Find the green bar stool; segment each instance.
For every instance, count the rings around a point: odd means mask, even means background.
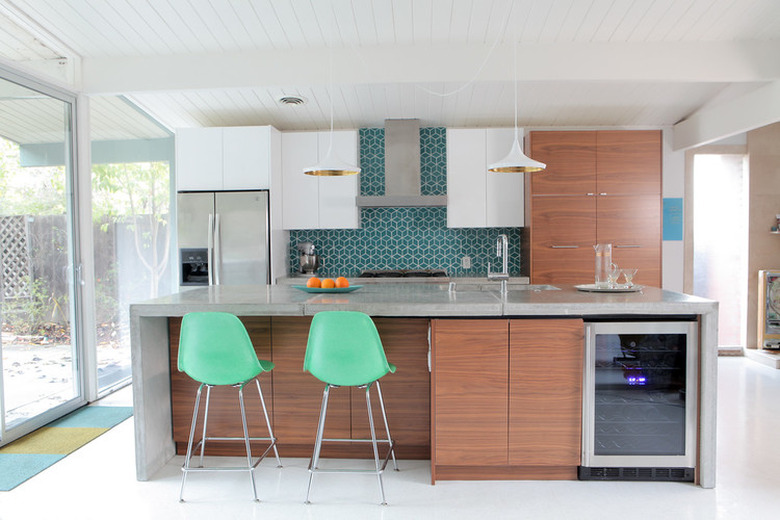
[[[186,456],[182,469],[182,478],[179,500],[183,502],[183,496],[187,475],[191,472],[222,471],[245,471],[249,473],[254,500],[258,501],[254,475],[254,470],[272,448],[279,468],[281,463],[258,377],[261,373],[270,371],[275,367],[272,362],[258,359],[246,329],[235,315],[219,312],[192,312],[183,317],[179,344],[178,369],[200,383],[196,396]],[[231,386],[237,388],[243,429],[243,437],[208,437],[207,432],[209,401],[211,389],[216,386]],[[244,440],[247,466],[231,467],[204,467],[203,462],[206,440],[211,441]],[[244,400],[244,387],[253,380],[256,384],[269,437],[249,437]],[[202,435],[197,444],[193,447],[202,391],[205,386],[206,390]],[[251,440],[270,440],[269,446],[254,463],[250,445]],[[200,464],[194,468],[191,464],[193,452],[200,449]]]
[[[394,450],[394,442],[391,437],[380,386],[379,379],[389,372],[394,373],[397,367],[387,361],[377,329],[369,316],[361,312],[341,311],[325,311],[316,314],[311,322],[303,368],[325,384],[313,455],[309,467],[310,475],[306,498],[308,505],[314,473],[373,473],[377,475],[382,502],[382,506],[386,504],[382,475],[391,456],[394,468],[398,471]],[[332,388],[353,387],[364,388],[371,435],[371,439],[335,439],[323,438],[329,393]],[[322,441],[339,442],[372,442],[375,470],[350,469],[319,469]],[[379,400],[387,438],[378,440],[376,435],[369,391],[375,385]],[[388,443],[388,452],[383,461],[379,456],[378,443]]]

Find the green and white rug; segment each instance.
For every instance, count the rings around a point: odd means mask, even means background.
[[[131,417],[133,413],[132,407],[112,406],[86,406],[1,448],[0,449],[0,491],[9,491],[104,433],[114,426]]]

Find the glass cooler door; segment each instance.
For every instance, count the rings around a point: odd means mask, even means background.
[[[628,323],[588,323],[586,371],[585,427],[583,450],[583,466],[669,466],[692,467],[695,442],[695,411],[697,399],[695,395],[695,369],[693,365],[696,331],[694,322],[632,322]]]

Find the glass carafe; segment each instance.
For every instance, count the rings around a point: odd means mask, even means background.
[[[608,274],[612,261],[612,243],[606,243],[604,244],[598,244],[594,245],[595,255],[595,284],[597,288],[604,288],[608,287]]]

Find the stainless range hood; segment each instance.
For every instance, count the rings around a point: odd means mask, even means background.
[[[426,207],[447,206],[447,195],[421,195],[420,148],[420,124],[418,119],[387,119],[385,123],[385,196],[357,196],[357,203],[358,207]]]

